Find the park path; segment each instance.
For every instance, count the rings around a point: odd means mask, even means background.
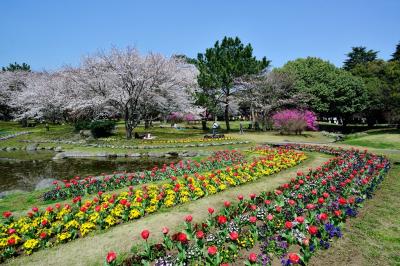
[[[207,208],[212,207],[218,210],[223,204],[224,200],[236,201],[239,194],[246,196],[252,193],[259,193],[263,191],[270,191],[294,177],[297,171],[306,171],[311,167],[316,167],[327,161],[330,156],[317,153],[307,153],[310,158],[297,166],[273,175],[264,177],[254,182],[237,187],[228,189],[215,195],[209,196],[187,204],[178,206],[144,217],[140,219],[119,225],[104,232],[93,235],[51,248],[41,250],[29,256],[22,256],[7,262],[8,265],[103,265],[105,256],[109,250],[113,250],[120,254],[128,253],[134,243],[138,244],[143,243],[139,236],[142,230],[147,229],[151,231],[150,240],[159,240],[162,236],[161,229],[165,226],[169,228],[173,231],[179,230],[183,224],[183,218],[188,214],[192,214],[196,223],[204,219],[208,216]]]

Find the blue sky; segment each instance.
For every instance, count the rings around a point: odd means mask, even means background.
[[[276,67],[282,66],[286,62],[300,57],[317,56],[330,61],[340,67],[351,47],[361,45],[379,51],[379,58],[388,59],[400,40],[400,0],[330,0],[309,0],[243,1],[229,0],[213,1],[169,0],[151,1],[55,0],[40,1],[2,0],[0,4],[0,67],[15,61],[29,63],[34,70],[54,70],[65,65],[77,65],[82,56],[95,52],[100,49],[106,50],[114,45],[118,47],[135,46],[143,52],[159,52],[168,56],[177,53],[195,57],[198,52],[202,52],[224,36],[239,36],[244,43],[252,43],[256,57],[265,56],[272,61],[272,65]]]

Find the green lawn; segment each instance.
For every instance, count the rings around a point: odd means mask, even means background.
[[[347,136],[343,143],[351,145],[355,145],[383,149],[396,149],[400,150],[400,130],[392,129],[387,130],[377,130],[367,131],[361,134],[353,134]]]
[[[256,132],[246,131],[244,135],[237,134],[238,122],[233,122],[232,126],[235,130],[228,135],[234,138],[249,140],[251,144],[237,146],[233,145],[218,147],[204,147],[205,150],[232,148],[245,148],[256,143],[301,142],[323,143],[334,146],[366,148],[373,152],[387,155],[392,163],[392,168],[377,191],[374,198],[365,202],[365,206],[360,211],[360,215],[346,223],[344,230],[344,237],[333,242],[331,248],[325,251],[320,251],[311,259],[311,265],[400,265],[400,202],[398,198],[400,190],[400,131],[395,129],[389,130],[371,130],[364,133],[348,135],[343,142],[331,144],[332,139],[316,131],[299,136],[285,136],[270,132]],[[263,179],[258,182],[235,188],[219,195],[202,199],[176,208],[155,214],[133,222],[118,226],[107,232],[74,241],[68,244],[37,252],[30,256],[24,256],[8,262],[11,265],[23,265],[27,264],[38,265],[74,265],[78,264],[87,265],[101,265],[105,255],[109,249],[115,249],[121,254],[128,252],[129,248],[138,238],[132,241],[133,236],[138,236],[141,229],[148,228],[157,232],[161,230],[160,219],[173,230],[177,227],[185,214],[192,213],[197,220],[206,215],[206,206],[219,206],[224,199],[234,199],[239,192],[245,194],[251,191],[269,190],[288,179],[295,170],[313,165],[320,165],[327,156],[318,154],[297,168],[286,171],[272,177]],[[69,139],[75,137],[71,127],[66,125],[53,127],[47,133],[41,125],[35,128],[22,129],[16,124],[0,122],[0,130],[10,132],[32,130],[34,134],[18,137],[0,144],[1,145],[21,144],[18,139],[41,139],[56,138]],[[161,129],[159,124],[148,131],[160,139],[174,139],[196,137],[201,137],[205,133],[199,129],[190,129],[179,131],[169,128]],[[0,211],[15,204],[14,208],[22,210],[36,203],[39,192],[26,195],[16,195],[7,199],[7,206],[0,204]],[[123,125],[119,124],[115,142],[119,144],[133,143],[138,140],[125,141]],[[75,145],[61,145],[73,150],[87,150]],[[138,127],[138,132],[144,132],[144,128]],[[70,255],[79,253],[79,256]]]

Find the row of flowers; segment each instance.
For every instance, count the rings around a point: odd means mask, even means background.
[[[43,210],[34,207],[27,215],[15,220],[11,212],[2,213],[5,219],[0,225],[0,255],[3,260],[12,256],[17,256],[23,253],[30,254],[40,248],[52,246],[59,243],[64,243],[76,238],[83,237],[91,232],[108,228],[130,220],[136,219],[157,211],[161,208],[167,208],[198,199],[205,196],[223,191],[230,187],[237,186],[280,171],[287,168],[295,166],[306,158],[305,153],[283,148],[275,149],[266,148],[265,155],[255,159],[251,162],[238,164],[221,169],[213,170],[204,174],[195,173],[191,176],[184,174],[182,178],[171,177],[168,183],[160,184],[144,185],[140,188],[135,189],[131,186],[128,191],[117,194],[105,194],[100,191],[94,199],[83,202],[80,196],[74,198],[72,203],[63,205],[58,203]]]
[[[115,173],[111,175],[105,175],[101,178],[90,176],[83,178],[77,176],[73,179],[53,182],[54,186],[51,190],[45,192],[43,195],[43,200],[55,200],[64,199],[96,193],[114,190],[120,188],[156,181],[167,180],[174,176],[177,177],[198,172],[208,171],[244,162],[244,157],[241,152],[234,150],[216,151],[209,157],[200,161],[200,162],[193,160],[180,161],[177,163],[165,164],[161,167],[154,166],[151,170],[127,174],[125,173],[121,174]]]
[[[292,178],[290,182],[282,185],[273,192],[264,192],[259,195],[251,194],[247,200],[239,194],[237,204],[226,201],[223,208],[217,214],[212,208],[208,208],[209,218],[200,223],[193,223],[191,214],[185,217],[184,230],[170,234],[169,228],[162,228],[163,241],[159,243],[151,244],[150,231],[142,230],[141,237],[145,240],[144,245],[132,247],[136,252],[128,258],[118,260],[115,251],[107,253],[106,264],[111,265],[171,265],[225,265],[242,262],[246,265],[270,265],[280,261],[284,265],[303,265],[308,263],[312,255],[318,250],[329,249],[332,239],[342,237],[342,226],[348,217],[356,216],[365,199],[370,198],[390,167],[389,162],[386,158],[369,153],[356,150],[346,151],[314,146],[296,146],[296,148],[340,154],[316,169],[310,169],[308,173],[298,172],[296,178]],[[248,250],[246,257],[241,256],[241,250]]]

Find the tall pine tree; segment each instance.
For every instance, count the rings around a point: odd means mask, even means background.
[[[216,90],[220,93],[219,101],[224,104],[224,116],[227,130],[230,131],[229,118],[229,111],[230,99],[235,79],[245,75],[257,74],[269,66],[270,62],[264,56],[261,60],[257,60],[255,56],[253,56],[253,49],[251,44],[244,45],[239,38],[224,37],[221,43],[218,40],[215,44],[214,47],[206,49],[205,54],[199,53],[197,65],[200,72],[198,79],[198,83],[203,90],[207,90],[211,88]]]

